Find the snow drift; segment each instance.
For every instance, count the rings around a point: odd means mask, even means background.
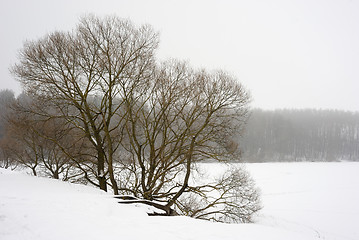
[[[50,179],[28,176],[21,173],[0,169],[0,240],[15,240],[22,239],[27,240],[88,239],[191,239],[237,239],[246,240],[271,239],[275,240],[322,239],[358,239],[357,219],[359,215],[359,186],[359,163],[268,163],[266,164],[247,164],[247,168],[255,179],[262,190],[264,207],[257,218],[257,224],[230,224],[214,223],[183,217],[148,217],[146,213],[148,207],[137,205],[120,205],[111,195],[91,187],[67,183]],[[214,173],[220,168],[215,164],[205,166]]]

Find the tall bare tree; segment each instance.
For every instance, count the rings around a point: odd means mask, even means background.
[[[176,61],[170,61],[163,64],[157,71],[153,81],[131,93],[125,97],[127,114],[126,123],[126,129],[129,140],[123,145],[131,164],[126,163],[123,167],[125,171],[132,173],[133,177],[125,178],[120,189],[128,193],[132,193],[143,199],[161,201],[165,203],[163,208],[169,215],[172,207],[185,192],[190,191],[189,181],[192,169],[196,163],[205,160],[211,160],[224,161],[230,159],[236,151],[231,147],[232,141],[232,136],[236,136],[242,127],[247,116],[249,96],[243,87],[234,78],[223,72],[208,73],[204,71],[194,71],[184,63],[180,63]]]
[[[132,86],[136,85],[151,74],[151,67],[153,63],[153,53],[158,43],[157,33],[148,26],[135,27],[131,22],[114,17],[109,17],[102,19],[92,16],[82,18],[76,30],[72,32],[58,32],[52,33],[39,40],[25,43],[20,55],[20,61],[12,69],[13,73],[23,85],[27,93],[51,105],[56,111],[47,112],[42,108],[35,108],[31,110],[45,119],[56,118],[62,118],[80,130],[92,145],[96,153],[96,161],[98,185],[103,190],[107,191],[107,178],[109,177],[115,193],[117,193],[117,186],[113,173],[113,156],[119,144],[122,135],[116,134],[124,117],[121,111],[123,89],[131,91]]]

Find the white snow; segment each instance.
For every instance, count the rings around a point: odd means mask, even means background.
[[[305,234],[316,236],[320,239],[347,239],[355,240],[359,239],[359,163],[349,162],[337,162],[333,163],[273,163],[251,164],[247,165],[247,169],[252,173],[258,185],[262,190],[262,195],[264,208],[261,213],[262,216],[258,219],[258,223]]]
[[[246,164],[247,168],[257,182],[258,186],[262,189],[263,209],[260,213],[255,224],[228,224],[214,223],[183,217],[147,217],[144,207],[118,204],[116,200],[111,195],[88,186],[76,185],[51,179],[35,177],[16,172],[0,169],[0,240],[58,240],[123,239],[183,239],[210,240],[214,239],[271,240],[352,239],[359,239],[358,230],[359,204],[359,163],[342,162],[344,163],[276,163]],[[212,164],[205,167],[216,173],[221,169],[218,165]]]

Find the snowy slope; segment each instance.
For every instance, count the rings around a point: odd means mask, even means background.
[[[262,188],[264,208],[260,215],[256,224],[250,224],[230,225],[197,220],[185,217],[148,217],[143,208],[134,206],[120,205],[109,195],[91,187],[71,184],[54,180],[29,176],[16,172],[0,169],[0,240],[17,240],[74,239],[78,240],[103,239],[197,239],[229,239],[254,240],[263,239],[267,240],[332,239],[358,239],[358,232],[355,226],[359,213],[357,204],[359,195],[358,182],[359,164],[350,163],[290,164],[250,164],[246,166]]]

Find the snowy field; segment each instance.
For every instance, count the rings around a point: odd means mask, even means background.
[[[11,171],[0,169],[0,240],[54,240],[129,239],[163,239],[174,240],[178,239],[209,240],[230,239],[253,240],[297,240],[326,239],[359,240],[359,163],[341,162],[343,163],[270,163],[248,164],[246,166],[262,191],[263,207],[255,224],[228,224],[214,223],[183,217],[148,217],[143,208],[139,207],[118,204],[110,195],[93,188],[49,179],[34,177]],[[218,172],[219,166],[215,164],[208,164],[204,166],[211,172]]]
[[[250,164],[246,166],[251,172],[262,192],[263,203],[264,207],[258,220],[258,225],[263,225],[270,226],[306,236],[311,236],[321,239],[359,240],[359,163],[341,162],[343,163],[276,163]]]

